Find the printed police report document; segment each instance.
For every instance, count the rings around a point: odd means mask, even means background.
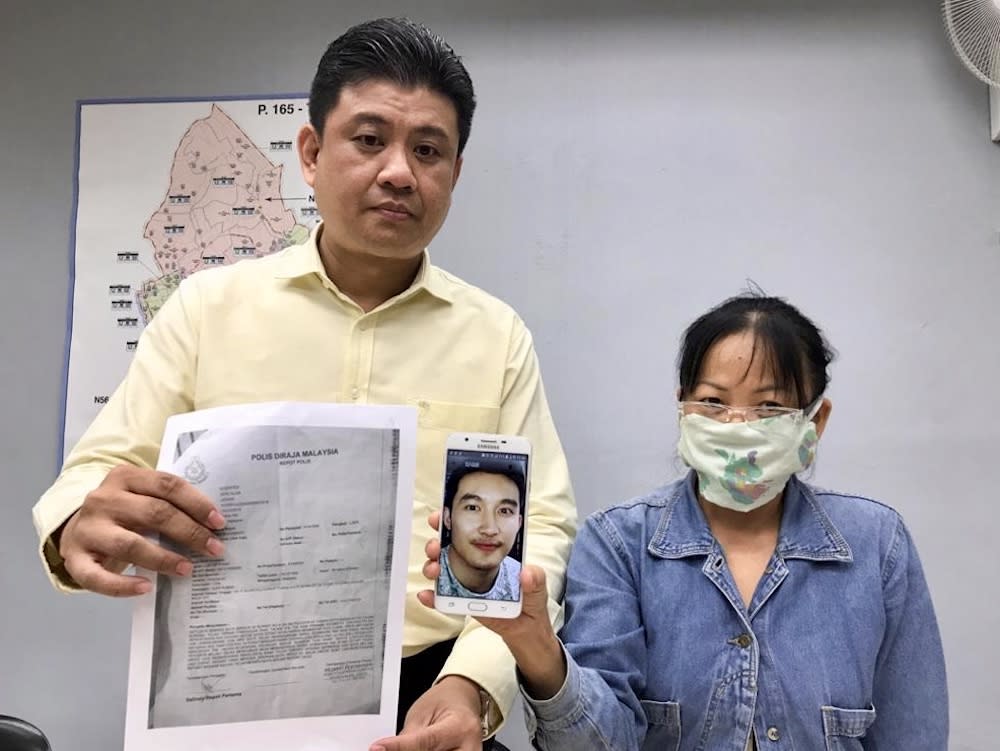
[[[202,750],[228,748],[253,751],[367,748],[371,740],[394,733],[416,453],[416,414],[413,408],[294,403],[274,403],[216,408],[172,417],[167,421],[158,468],[182,476],[216,502],[227,522],[219,534],[227,549],[218,560],[180,549],[195,562],[193,575],[184,579],[139,571],[156,583],[152,592],[138,599],[134,612],[126,721],[126,751]]]

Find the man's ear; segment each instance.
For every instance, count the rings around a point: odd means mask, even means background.
[[[321,143],[321,138],[311,124],[306,124],[299,131],[297,138],[297,149],[300,161],[300,166],[303,177],[308,186],[314,187],[317,168],[317,164]]]
[[[450,531],[451,529],[451,517],[450,508],[445,507],[442,512],[442,523],[444,527]]]
[[[454,189],[459,179],[463,164],[463,156],[457,157],[453,176],[452,189]]]

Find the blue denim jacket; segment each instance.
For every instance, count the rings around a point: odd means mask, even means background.
[[[752,729],[760,751],[946,751],[948,727],[948,703],[943,654],[932,604],[915,547],[898,513],[872,500],[818,490],[794,478],[787,484],[778,545],[747,609],[696,499],[692,476],[638,499],[592,515],[581,530],[568,567],[565,625],[560,635],[567,653],[568,677],[558,695],[546,701],[525,701],[529,734],[538,749],[549,750],[745,751]]]

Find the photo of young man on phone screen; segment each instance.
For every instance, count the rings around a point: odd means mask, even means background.
[[[494,465],[476,461],[464,463],[451,469],[446,484],[442,524],[441,572],[437,592],[440,596],[518,601],[520,593],[519,576],[521,568],[519,534],[523,524],[524,472],[518,465],[507,462]]]

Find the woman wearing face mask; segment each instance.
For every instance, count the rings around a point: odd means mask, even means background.
[[[505,639],[517,662],[532,741],[543,751],[591,749],[681,751],[879,750],[944,751],[947,745],[948,708],[943,656],[935,616],[915,547],[898,513],[874,500],[812,488],[795,475],[810,466],[832,409],[824,395],[832,353],[818,328],[795,308],[776,297],[744,296],[726,301],[696,320],[684,334],[679,361],[680,455],[691,470],[688,476],[645,496],[591,515],[577,538],[567,573],[566,621],[558,639],[548,622],[543,571],[528,565],[523,572],[523,614],[515,620],[481,619]],[[437,576],[437,546],[431,543],[424,573]],[[431,592],[420,595],[430,605]]]

